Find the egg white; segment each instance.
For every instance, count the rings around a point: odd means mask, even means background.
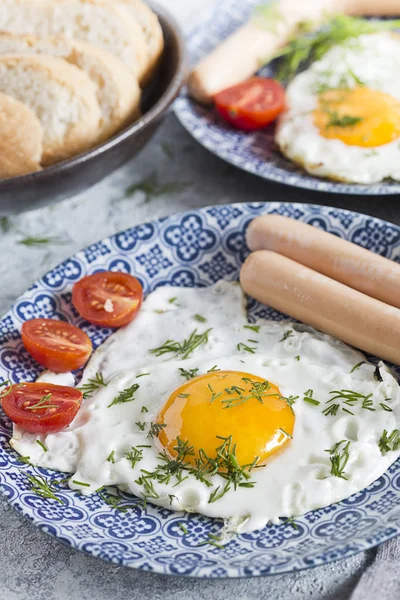
[[[65,431],[55,434],[36,436],[15,427],[12,442],[14,448],[36,465],[71,473],[70,487],[88,495],[103,486],[114,485],[139,497],[143,495],[143,487],[137,483],[142,468],[151,472],[159,463],[160,441],[146,437],[150,426],[172,391],[185,382],[178,369],[198,368],[201,375],[216,365],[219,369],[253,373],[276,384],[285,396],[300,396],[293,406],[296,418],[293,439],[282,451],[269,459],[264,468],[253,470],[251,478],[255,487],[233,489],[215,502],[209,503],[210,491],[226,482],[218,475],[212,478],[211,489],[191,476],[175,488],[173,478],[168,485],[153,483],[159,498],[151,501],[168,508],[196,512],[242,524],[240,531],[252,531],[280,518],[298,515],[343,499],[367,486],[382,474],[400,453],[390,452],[383,456],[377,446],[384,429],[390,432],[400,424],[400,388],[387,368],[381,362],[379,371],[383,380],[379,383],[374,376],[375,368],[359,352],[327,336],[290,323],[261,321],[259,332],[246,329],[247,321],[241,289],[237,284],[221,282],[212,287],[200,289],[160,288],[148,296],[136,320],[114,334],[96,351],[85,370],[80,386],[100,371],[108,385],[85,400],[76,418]],[[340,410],[336,417],[322,415],[330,390],[351,389],[364,394],[373,393],[374,412],[362,409],[360,403],[350,408],[354,416]],[[207,344],[200,347],[186,360],[170,358],[169,354],[158,357],[148,351],[169,339],[184,340],[196,329],[200,332],[212,327]],[[351,440],[350,457],[345,472],[348,480],[332,476],[328,450],[342,439]],[[108,407],[117,393],[135,383],[140,385],[133,402]],[[143,459],[133,468],[125,456],[132,446],[150,445],[143,449]],[[253,354],[236,347],[249,339],[258,339]],[[315,406],[303,401],[304,393],[310,388],[321,405]],[[379,405],[382,401],[390,405],[392,412],[386,412]],[[142,433],[136,424],[139,420],[147,423]],[[202,324],[195,319],[197,313],[208,320]],[[46,446],[47,453],[36,443],[37,438]],[[367,361],[352,372],[353,367],[363,360]],[[115,463],[106,460],[113,451]],[[72,481],[88,483],[88,488]],[[144,405],[149,412],[141,412]]]
[[[364,184],[370,184],[379,182],[386,178],[400,180],[400,140],[372,148],[347,145],[340,140],[323,138],[314,124],[312,113],[318,104],[318,90],[322,84],[337,90],[343,86],[343,81],[349,89],[356,87],[358,79],[368,88],[386,93],[400,101],[400,82],[398,75],[400,68],[400,35],[384,32],[379,34],[363,35],[344,46],[335,46],[321,60],[314,62],[309,69],[296,76],[287,88],[286,103],[287,109],[279,121],[276,133],[276,141],[284,155],[302,166],[311,174],[336,180]]]

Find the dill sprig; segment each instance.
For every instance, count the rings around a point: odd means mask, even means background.
[[[260,326],[258,325],[245,325],[244,328],[247,329],[248,329],[256,333],[259,333],[260,329]]]
[[[328,110],[330,111],[326,111],[329,117],[329,120],[326,125],[327,129],[331,127],[340,127],[342,128],[351,127],[365,120],[361,117],[349,115],[339,115],[338,111],[334,111]]]
[[[41,448],[43,451],[44,452],[48,452],[48,450],[46,446],[39,440],[37,438],[36,442]]]
[[[105,493],[102,491],[98,490],[98,494],[101,499],[108,505],[117,510],[125,514],[129,508],[136,508],[137,504],[129,504],[125,499],[115,495],[109,493],[109,492]]]
[[[77,388],[83,392],[83,398],[85,399],[91,397],[96,391],[102,387],[106,387],[108,384],[104,379],[103,375],[97,372],[94,378],[89,378],[87,383],[86,383],[81,387]]]
[[[172,459],[165,450],[158,455],[159,463],[154,471],[141,470],[141,477],[135,482],[144,487],[144,498],[159,498],[154,488],[154,482],[168,485],[173,477],[175,481],[174,487],[180,484],[190,475],[212,488],[211,478],[217,474],[226,480],[226,484],[213,489],[209,497],[209,503],[214,502],[224,496],[231,488],[235,490],[239,487],[253,487],[255,483],[250,480],[250,472],[257,464],[260,457],[255,457],[252,464],[240,465],[236,456],[236,445],[232,441],[232,436],[226,437],[216,437],[223,442],[216,449],[216,458],[211,458],[201,448],[196,458],[194,448],[189,443],[178,438],[174,449],[175,455]]]
[[[260,382],[251,380],[250,378],[244,377],[243,381],[250,384],[250,388],[248,394],[244,395],[245,389],[235,385],[225,389],[224,391],[227,395],[232,397],[221,400],[222,404],[225,404],[224,408],[234,408],[252,399],[256,399],[259,403],[263,404],[263,398],[273,396],[279,397],[279,394],[265,394],[271,388],[269,381]]]
[[[18,244],[30,247],[40,247],[54,243],[60,243],[60,239],[56,237],[40,237],[29,236],[17,241]]]
[[[150,350],[150,353],[158,357],[172,352],[176,357],[180,357],[183,359],[187,359],[198,347],[207,343],[208,341],[208,335],[211,330],[211,328],[200,334],[198,333],[196,328],[189,337],[182,342],[178,342],[173,340],[166,340],[163,345]]]
[[[350,454],[349,449],[350,449],[351,441],[341,440],[332,447],[334,448],[326,450],[330,455],[331,469],[331,475],[337,477],[344,479],[348,479],[344,472],[346,466],[348,462]]]
[[[292,329],[290,329],[285,332],[282,337],[279,341],[280,342],[282,342],[286,340],[294,335],[294,333]]]
[[[186,379],[186,380],[190,380],[194,378],[198,375],[199,367],[187,370],[186,370],[182,368],[179,368],[180,375]]]
[[[400,430],[394,429],[390,435],[386,429],[383,432],[381,437],[378,443],[379,448],[382,454],[383,455],[390,451],[396,451],[400,449]]]
[[[51,499],[63,504],[63,501],[59,497],[55,495],[55,492],[58,491],[52,484],[47,482],[43,476],[36,476],[26,473],[26,476],[31,486],[31,490],[36,494],[42,498]]]
[[[121,404],[129,402],[135,400],[135,394],[139,388],[139,384],[135,383],[130,387],[125,389],[118,394],[108,406],[108,408],[117,404]]]
[[[41,398],[41,399],[33,404],[30,404],[24,407],[25,410],[35,410],[42,409],[55,408],[59,408],[59,404],[52,404],[50,401],[52,394],[50,393]]]
[[[187,535],[188,533],[188,531],[186,527],[183,522],[178,522],[177,524],[179,528],[183,531],[184,535]]]
[[[237,350],[239,351],[243,350],[249,353],[254,354],[256,349],[254,346],[254,348],[245,343],[238,343],[237,346]]]
[[[211,545],[216,547],[220,549],[224,549],[224,545],[220,543],[222,542],[221,538],[213,534],[208,534],[208,538],[202,542],[201,542],[196,546],[199,547],[206,545]]]
[[[157,171],[154,172],[142,180],[135,183],[128,187],[125,192],[125,197],[131,196],[138,191],[142,191],[145,195],[145,202],[149,202],[153,197],[157,197],[168,194],[175,194],[183,192],[187,187],[191,185],[189,182],[173,182],[173,181],[162,183],[159,182]]]
[[[281,58],[281,62],[277,72],[276,77],[281,80],[289,80],[294,77],[298,70],[304,67],[311,62],[321,59],[333,46],[346,44],[349,40],[357,38],[361,35],[400,28],[400,20],[373,21],[344,15],[337,15],[326,20],[316,32],[313,22],[302,22],[294,34],[288,41],[268,62],[277,58]]]
[[[360,367],[364,364],[365,364],[365,361],[361,361],[358,363],[351,369],[350,374],[352,374],[354,372]]]
[[[131,463],[132,470],[136,466],[138,462],[142,460],[143,456],[143,449],[135,447],[132,447],[130,451],[125,454],[126,459]]]
[[[310,389],[306,391],[304,396],[303,399],[306,402],[310,404],[318,406],[320,403],[321,402],[313,398],[313,393],[314,393],[312,389]]]
[[[157,437],[158,437],[163,428],[167,427],[165,423],[152,423],[147,437],[152,437],[150,438]]]
[[[341,405],[344,404],[351,407],[361,402],[361,408],[371,411],[375,411],[377,409],[373,408],[372,393],[367,395],[351,390],[344,389],[342,390],[334,390],[329,393],[333,396],[326,402],[329,406],[323,410],[323,414],[327,416],[336,416],[336,415],[340,407],[345,412],[353,415],[354,414],[347,408]],[[338,400],[341,402],[334,402]]]
[[[195,314],[193,318],[197,321],[203,323],[204,323],[208,320],[206,318],[199,314]]]

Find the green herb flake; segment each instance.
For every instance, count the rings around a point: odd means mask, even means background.
[[[148,413],[148,408],[146,406],[142,406],[141,411],[141,413]]]
[[[142,449],[138,449],[138,447],[132,447],[130,451],[124,455],[131,464],[132,470],[136,466],[138,462],[142,460],[143,456],[143,451]]]
[[[41,497],[47,499],[51,499],[63,504],[63,501],[54,493],[58,491],[52,484],[47,482],[43,476],[34,476],[29,473],[25,473],[26,476],[31,486],[32,492]]]
[[[195,320],[199,322],[204,323],[207,321],[206,318],[199,314],[195,314],[194,317]]]
[[[76,480],[72,480],[72,484],[73,483],[80,486],[86,487],[90,487],[90,484],[85,482],[83,482]]]
[[[89,378],[87,383],[85,383],[82,387],[76,388],[83,392],[83,398],[85,399],[90,397],[97,391],[102,387],[106,387],[108,384],[108,382],[105,382],[103,375],[97,372],[94,378]]]
[[[44,452],[48,452],[48,450],[46,446],[39,440],[36,440],[36,442],[41,448]]]
[[[260,326],[258,325],[245,325],[244,328],[247,329],[248,329],[256,333],[259,333],[260,329]]]
[[[378,443],[379,448],[382,454],[383,455],[390,451],[396,451],[400,449],[400,430],[396,429],[393,430],[389,436],[387,429],[385,429]]]
[[[354,372],[360,367],[364,364],[365,364],[365,361],[361,361],[358,363],[351,369],[350,374],[352,374]]]
[[[178,522],[178,524],[179,528],[183,531],[184,535],[188,535],[188,531],[186,527],[183,522]]]
[[[125,192],[125,197],[130,197],[138,191],[144,192],[145,198],[145,202],[149,202],[153,198],[159,197],[164,195],[181,193],[188,188],[191,184],[187,182],[173,182],[173,181],[162,183],[159,182],[158,175],[155,170],[152,174],[128,187]]]
[[[115,450],[112,450],[112,451],[107,458],[107,461],[114,464],[115,462]]]
[[[135,383],[130,387],[125,389],[118,394],[108,406],[108,408],[118,404],[123,404],[135,400],[135,394],[139,388],[139,384]]]
[[[351,441],[342,440],[337,443],[330,449],[325,451],[330,454],[331,470],[331,475],[340,478],[344,479],[348,479],[344,472],[350,456],[350,449]]]
[[[186,379],[186,380],[190,380],[194,378],[198,375],[199,367],[187,370],[186,370],[182,368],[179,368],[180,375]]]
[[[308,403],[316,406],[320,405],[320,401],[317,400],[313,398],[313,391],[314,390],[310,389],[305,392],[303,399],[303,400]]]
[[[134,424],[139,428],[140,431],[144,431],[146,426],[146,423],[145,422],[141,422],[139,421]]]
[[[174,357],[179,357],[185,360],[199,347],[207,343],[208,341],[208,336],[211,330],[211,328],[200,334],[198,333],[196,328],[189,337],[182,342],[178,342],[173,340],[166,340],[163,345],[150,350],[150,353],[158,357],[170,353],[174,354]]]
[[[294,335],[292,328],[284,333],[282,337],[279,341],[280,342],[282,342],[286,340]]]

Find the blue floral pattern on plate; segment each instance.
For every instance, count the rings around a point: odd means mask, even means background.
[[[9,444],[11,423],[0,411],[0,489],[13,507],[44,531],[77,549],[117,564],[159,573],[209,578],[232,577],[248,577],[293,571],[318,565],[349,556],[378,544],[400,533],[400,460],[368,488],[339,503],[313,511],[296,519],[296,528],[288,522],[265,527],[262,531],[239,535],[222,548],[202,544],[210,534],[218,534],[222,524],[200,515],[178,513],[150,505],[143,509],[136,498],[117,492],[125,507],[123,512],[107,504],[98,494],[86,497],[66,488],[62,483],[63,475],[21,463]],[[235,280],[248,251],[245,240],[245,231],[250,221],[259,214],[275,213],[289,216],[321,228],[394,260],[400,260],[400,228],[372,217],[333,208],[298,204],[259,203],[215,206],[189,212],[135,227],[92,245],[53,269],[16,301],[15,305],[0,321],[0,382],[10,379],[14,381],[33,380],[41,369],[24,349],[19,334],[22,322],[33,317],[44,316],[68,320],[84,328],[96,346],[110,335],[110,330],[89,325],[78,316],[71,306],[71,289],[74,282],[84,275],[106,269],[132,273],[140,279],[147,293],[159,286],[170,284],[185,287],[200,287],[210,285],[219,279]],[[60,482],[58,494],[63,504],[38,497],[31,491],[26,472]],[[250,299],[248,305],[249,318],[281,319],[285,316]]]
[[[264,130],[252,133],[245,133],[235,130],[219,117],[215,110],[198,105],[190,99],[185,89],[174,105],[175,113],[182,124],[199,143],[224,160],[244,170],[267,179],[298,187],[334,193],[378,195],[395,194],[400,192],[399,182],[387,181],[368,186],[334,182],[313,176],[283,156],[279,151],[274,140],[274,127],[270,126]],[[188,50],[193,64],[208,53],[249,18],[255,7],[260,4],[260,0],[222,0],[187,37]],[[266,66],[260,73],[266,76],[273,76],[273,70]],[[224,222],[225,216],[221,214],[221,221]]]

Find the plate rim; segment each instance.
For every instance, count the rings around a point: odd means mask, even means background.
[[[37,519],[29,517],[18,503],[18,496],[12,499],[8,498],[2,489],[2,484],[0,481],[0,494],[5,500],[18,514],[31,523],[42,533],[49,535],[66,546],[74,550],[113,564],[144,572],[148,572],[169,577],[196,579],[222,579],[226,580],[233,579],[244,579],[267,576],[282,575],[315,568],[329,564],[338,560],[345,559],[375,547],[399,535],[399,531],[385,535],[384,540],[365,542],[363,547],[353,550],[345,556],[337,556],[333,558],[328,558],[322,563],[309,565],[303,564],[297,567],[284,568],[273,572],[241,575],[228,573],[222,576],[217,576],[191,573],[174,573],[162,571],[162,565],[157,569],[149,571],[141,566],[127,565],[121,557],[115,560],[102,556],[98,556],[86,549],[79,547],[79,541],[74,538],[74,543],[57,535],[57,531],[47,531],[47,523],[40,523]],[[8,311],[0,316],[0,323],[6,317],[11,314],[16,304],[25,297],[28,292],[38,283],[40,288],[43,277],[56,269],[66,261],[73,259],[88,249],[94,244],[109,241],[119,235],[141,226],[155,223],[159,224],[170,218],[173,222],[185,216],[195,213],[206,213],[209,209],[220,208],[241,208],[252,204],[257,205],[257,209],[266,214],[275,208],[285,206],[302,209],[307,213],[326,214],[330,211],[340,210],[342,214],[370,219],[383,225],[389,225],[395,228],[400,234],[400,225],[384,219],[356,211],[318,204],[298,202],[263,201],[252,203],[239,202],[215,204],[181,211],[149,221],[142,222],[102,238],[82,248],[51,268],[39,278],[26,290],[15,299]],[[53,290],[49,292],[55,297],[59,296],[59,290]],[[186,551],[196,551],[192,547]],[[7,449],[0,445],[1,449],[7,451]]]
[[[288,171],[270,164],[267,159],[264,164],[269,165],[269,172],[260,172],[249,162],[244,163],[238,159],[236,154],[222,151],[208,139],[201,138],[199,126],[192,126],[185,117],[185,111],[181,103],[186,102],[192,105],[196,105],[195,101],[191,99],[185,85],[173,105],[173,112],[183,127],[195,141],[215,156],[243,171],[265,180],[283,184],[291,187],[331,194],[345,194],[363,196],[380,196],[395,195],[400,193],[400,181],[389,183],[385,180],[368,185],[330,180],[326,177],[318,177],[308,172],[304,169],[299,173]],[[220,11],[224,11],[225,0],[216,5],[210,6],[199,23],[192,28],[185,37],[189,59],[191,59],[193,44],[192,40],[196,40],[200,32],[206,30],[208,24],[213,21]],[[198,123],[203,120],[202,116],[197,118]],[[208,124],[204,123],[204,128],[208,129]],[[264,0],[268,2],[273,0]]]

